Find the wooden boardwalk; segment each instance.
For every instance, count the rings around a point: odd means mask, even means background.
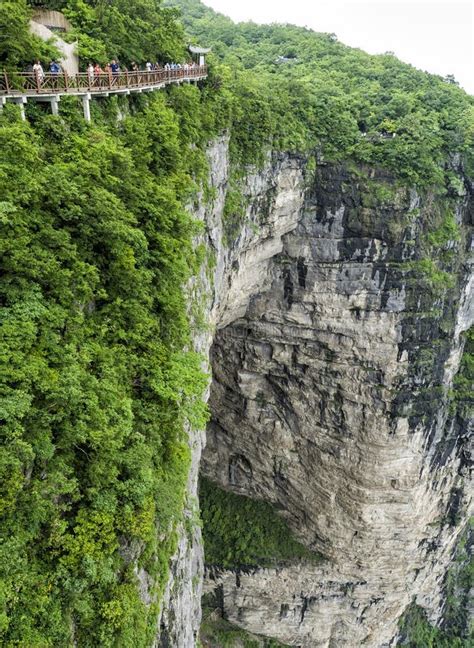
[[[189,66],[178,69],[162,69],[151,71],[121,72],[117,74],[103,73],[99,75],[90,75],[86,73],[80,73],[74,76],[70,76],[66,73],[54,74],[48,73],[41,77],[32,73],[12,73],[0,72],[0,110],[7,101],[19,104],[22,108],[22,114],[24,118],[24,106],[29,100],[46,102],[50,103],[53,114],[58,114],[58,105],[62,96],[77,96],[82,98],[85,119],[90,122],[90,101],[92,97],[105,97],[111,94],[126,94],[155,91],[170,84],[175,84],[197,82],[207,77],[207,66]]]

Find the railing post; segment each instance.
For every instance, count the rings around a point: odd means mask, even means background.
[[[5,84],[6,93],[9,93],[10,89],[9,83],[8,76],[7,72],[4,72],[4,76]]]
[[[66,92],[68,91],[69,87],[68,79],[68,75],[66,70],[63,71],[64,79],[64,88]]]
[[[108,73],[109,77],[109,88],[111,91],[112,87],[112,71],[109,69]]]

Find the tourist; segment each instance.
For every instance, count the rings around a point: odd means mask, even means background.
[[[94,75],[95,79],[94,83],[96,86],[101,87],[102,83],[101,77],[103,76],[104,72],[99,63],[94,64]]]
[[[92,85],[94,83],[95,73],[95,69],[91,61],[88,65],[87,69],[87,73],[89,84],[90,85]]]
[[[146,64],[146,70],[147,72],[151,72],[152,70],[152,63],[149,61],[147,61]]]
[[[60,65],[54,60],[53,59],[50,63],[49,67],[49,71],[51,75],[51,87],[55,90],[58,86],[58,78],[61,71]]]
[[[137,72],[139,71],[139,67],[135,61],[134,60],[131,64],[131,71],[133,72]]]
[[[118,62],[114,59],[113,59],[110,64],[110,69],[112,73],[112,75],[117,76],[119,75],[120,71],[120,66]]]
[[[54,60],[52,61],[51,62],[49,68],[51,74],[56,75],[57,75],[61,72],[61,68],[59,64]]]
[[[44,71],[42,66],[39,60],[37,60],[33,66],[33,70],[32,70],[37,83],[42,85],[44,78]]]

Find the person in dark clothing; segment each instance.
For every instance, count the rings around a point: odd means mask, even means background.
[[[118,76],[120,72],[120,67],[117,61],[115,59],[111,61],[110,68],[113,76]]]
[[[54,60],[52,60],[49,66],[49,71],[52,77],[51,81],[51,85],[55,90],[58,86],[58,77],[62,70],[61,71],[61,66]]]

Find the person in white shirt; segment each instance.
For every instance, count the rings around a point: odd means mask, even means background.
[[[90,84],[92,85],[94,81],[95,73],[93,64],[90,62],[87,68],[87,72],[89,83]]]
[[[33,73],[37,82],[41,84],[43,82],[44,78],[44,71],[42,66],[39,60],[37,60],[33,66]]]

